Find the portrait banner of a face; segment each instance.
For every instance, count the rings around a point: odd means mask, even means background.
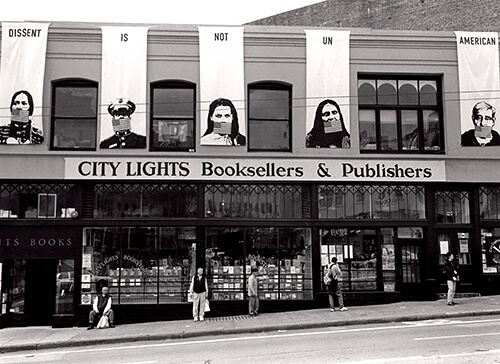
[[[146,109],[147,65],[147,43],[148,27],[125,27],[101,26],[103,39],[102,44],[102,79],[100,109],[100,149],[141,149],[146,148]]]
[[[44,75],[46,58],[47,39],[49,23],[14,23],[2,22],[2,39],[0,73],[0,144],[18,145],[23,144],[44,144],[43,111],[42,104]]]
[[[496,111],[500,103],[500,80],[499,63],[498,32],[455,32],[457,45],[459,80],[460,102],[461,145],[466,147],[471,146],[500,146],[500,135],[496,126]]]
[[[200,106],[201,110],[200,133],[200,145],[246,146],[246,120],[244,94],[243,33],[243,27],[203,27],[199,26],[200,66]]]
[[[349,92],[350,88],[349,61],[349,55],[350,31],[316,30],[306,30],[306,131],[305,144],[306,148],[350,148],[350,101]]]

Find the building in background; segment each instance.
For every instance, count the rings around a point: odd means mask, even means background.
[[[189,282],[197,267],[206,268],[213,316],[246,313],[246,283],[252,267],[259,267],[261,312],[327,307],[327,295],[321,279],[324,266],[336,255],[342,268],[344,296],[349,305],[398,301],[408,299],[433,299],[447,288],[440,269],[449,250],[458,254],[461,276],[458,292],[474,294],[499,294],[500,189],[497,146],[461,146],[461,134],[474,125],[458,74],[466,69],[466,57],[458,59],[457,47],[464,46],[497,47],[497,34],[353,29],[248,26],[240,27],[200,27],[188,25],[152,25],[144,29],[123,25],[50,23],[45,49],[36,54],[44,60],[41,98],[35,100],[34,118],[40,118],[45,141],[26,145],[1,144],[0,211],[1,326],[85,324],[93,297],[107,284],[113,297],[117,323],[190,318]],[[15,41],[31,41],[40,34],[34,24],[17,23],[9,33],[4,22],[1,35]],[[129,99],[136,105],[132,117],[116,107],[112,118],[107,110],[115,99]],[[146,148],[121,148],[131,129],[146,137]],[[21,112],[10,113],[11,96],[2,100],[2,125],[21,118]],[[101,148],[99,142],[110,135],[105,129],[117,134],[114,148]],[[485,92],[499,88],[476,89],[481,98],[496,105],[498,98]],[[312,131],[324,144],[307,148],[306,141]],[[207,130],[220,145],[201,143]],[[490,124],[477,135],[484,138],[498,126]],[[136,42],[137,54],[131,54],[127,42]],[[494,64],[494,50],[484,62]],[[12,73],[31,73],[30,67]]]

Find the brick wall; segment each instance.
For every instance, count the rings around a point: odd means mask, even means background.
[[[500,31],[500,0],[476,0],[472,1],[456,0],[328,0],[320,3],[290,11],[248,23],[252,25],[307,26],[385,29],[410,30],[463,31]]]

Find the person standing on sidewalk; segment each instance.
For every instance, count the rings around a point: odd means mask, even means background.
[[[336,296],[338,300],[339,306],[340,311],[347,311],[348,309],[344,306],[342,290],[341,289],[341,282],[342,274],[340,268],[337,263],[337,258],[332,256],[331,263],[332,263],[329,268],[331,275],[332,279],[330,285],[328,286],[329,300],[331,313],[335,311],[335,303],[334,296]]]
[[[205,302],[208,291],[208,286],[206,277],[204,273],[204,269],[200,267],[197,269],[197,273],[192,279],[190,286],[189,293],[193,295],[193,317],[195,322],[200,321],[204,321],[205,306]]]
[[[258,271],[258,267],[251,267],[251,274],[248,280],[248,285],[249,307],[249,316],[257,316],[258,314],[259,305],[258,288],[258,277],[257,279]]]
[[[444,274],[446,278],[448,287],[447,300],[447,305],[452,306],[457,304],[454,301],[454,297],[455,295],[457,282],[459,281],[458,267],[455,261],[454,256],[451,252],[448,252],[446,260],[444,266]]]

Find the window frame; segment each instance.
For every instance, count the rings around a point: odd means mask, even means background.
[[[442,74],[377,74],[359,73],[357,79],[358,101],[363,97],[359,95],[360,81],[365,80],[375,80],[375,103],[358,103],[358,111],[365,110],[373,111],[375,115],[375,128],[376,148],[372,149],[362,149],[360,140],[360,152],[363,154],[368,153],[391,154],[445,154],[444,135],[443,102],[442,97]],[[434,81],[436,84],[436,101],[435,105],[421,104],[421,90],[417,89],[418,104],[400,103],[399,82],[408,82],[417,81]],[[383,111],[395,111],[396,117],[397,139],[397,149],[386,150],[382,149],[381,130],[381,115]],[[429,149],[425,149],[424,136],[425,127],[424,118],[424,114],[426,110],[435,111],[439,116],[439,138],[440,150]],[[402,115],[406,111],[416,111],[417,117],[418,136],[419,142],[418,149],[403,149],[403,119]],[[377,101],[378,86],[377,82],[381,80],[394,80],[396,84],[396,104],[382,104]]]
[[[150,83],[150,96],[151,100],[150,107],[150,144],[149,151],[171,151],[175,152],[178,151],[183,152],[188,151],[193,153],[196,149],[196,132],[197,122],[196,118],[197,108],[196,109],[197,99],[196,84],[190,81],[178,80],[161,80]],[[177,89],[192,90],[193,94],[193,109],[192,117],[179,117],[165,116],[155,117],[154,110],[154,91],[157,89]],[[167,122],[170,121],[177,121],[181,120],[192,121],[193,135],[192,146],[174,148],[172,147],[163,147],[155,146],[153,138],[154,136],[154,120],[159,120]]]
[[[99,113],[99,83],[90,79],[80,78],[69,78],[52,81],[51,110],[51,121],[50,144],[50,150],[65,151],[96,151],[98,143],[97,136]],[[57,117],[55,113],[56,107],[56,90],[58,87],[73,88],[96,88],[96,103],[95,118],[84,116],[79,117],[75,116]],[[57,120],[67,120],[69,119],[86,120],[95,119],[94,131],[95,145],[87,148],[83,147],[58,147],[54,145],[56,129],[55,126]]]
[[[248,117],[247,115],[248,123],[248,141],[247,143],[249,152],[288,152],[292,152],[292,121],[293,117],[292,108],[292,84],[278,81],[259,81],[257,82],[249,83],[247,86],[247,103]],[[250,92],[253,90],[264,90],[283,91],[288,92],[288,146],[286,149],[272,148],[252,148],[252,137],[250,124],[254,121],[282,121],[286,119],[264,118],[252,118],[252,114]]]

